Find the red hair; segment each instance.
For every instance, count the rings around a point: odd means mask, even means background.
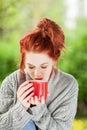
[[[49,19],[45,18],[43,18],[38,24],[36,29],[31,32],[25,36],[25,37],[20,40],[20,46],[21,58],[20,69],[23,70],[24,70],[25,54],[30,51],[36,52],[40,53],[38,52],[47,52],[48,55],[52,58],[54,59],[52,60],[57,60],[59,57],[63,48],[64,48],[64,38],[65,40],[64,34],[60,26],[53,21]]]

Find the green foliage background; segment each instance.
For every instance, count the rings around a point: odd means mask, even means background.
[[[65,33],[66,41],[66,47],[65,51],[62,55],[57,65],[57,67],[58,67],[64,71],[74,75],[78,81],[79,85],[78,105],[78,115],[87,115],[87,67],[87,33],[86,29],[87,25],[87,20],[82,17],[78,17],[77,21],[77,25],[76,29],[72,30],[67,29],[64,25],[65,19],[65,11],[67,7],[64,4],[64,0],[55,0],[55,2],[52,0],[18,0],[20,1],[14,0],[8,0],[5,2],[1,0],[0,3],[0,82],[9,74],[13,72],[15,70],[19,68],[18,66],[20,62],[20,56],[19,49],[20,51],[19,44],[20,40],[23,35],[33,28],[34,28],[37,23],[41,18],[46,17],[53,19],[55,21],[61,26]]]

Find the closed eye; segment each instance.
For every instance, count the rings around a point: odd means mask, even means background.
[[[34,69],[36,67],[29,66],[29,69]]]
[[[48,67],[46,66],[41,66],[42,69],[46,69]]]

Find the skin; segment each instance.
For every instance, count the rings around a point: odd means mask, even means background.
[[[39,79],[48,81],[50,77],[52,70],[53,67],[55,63],[55,61],[44,52],[44,53],[27,52],[26,52],[25,64],[25,68],[28,73],[33,80],[35,79]],[[29,81],[25,81],[24,83],[20,85],[17,92],[17,96],[18,100],[19,100],[26,110],[30,107],[30,104],[35,105],[42,104],[46,103],[45,102],[43,95],[40,102],[39,99],[35,96],[34,98],[34,94],[33,92],[34,88],[32,83],[29,83]]]

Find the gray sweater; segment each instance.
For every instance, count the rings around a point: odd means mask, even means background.
[[[26,111],[17,98],[17,94],[16,93],[19,86],[23,81],[21,83],[19,70],[16,71],[11,74],[7,77],[5,79],[2,83],[0,90],[0,130],[21,130],[24,125],[31,119],[33,120],[38,128],[38,130],[71,130],[72,124],[72,122],[75,116],[77,107],[78,88],[78,84],[75,78],[71,75],[63,72],[54,68],[51,75],[48,85],[48,88],[50,95],[47,99],[45,104],[41,104],[34,107],[28,109],[28,111]],[[29,80],[30,78],[28,74],[26,74],[26,80]]]

